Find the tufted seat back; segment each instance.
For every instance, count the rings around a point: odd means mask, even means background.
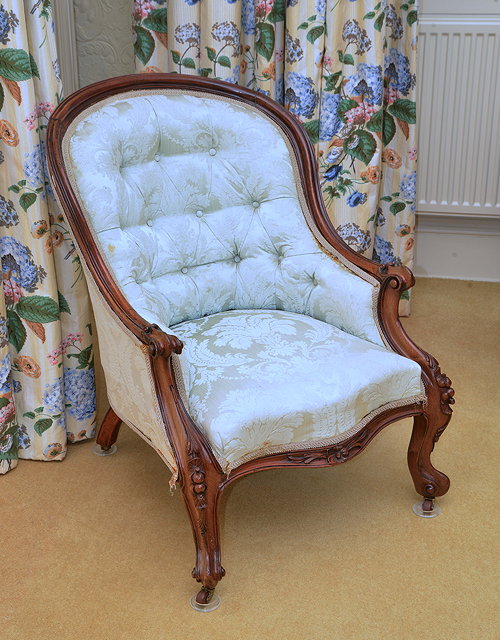
[[[130,94],[101,103],[86,112],[74,123],[68,148],[68,160],[76,190],[100,246],[117,281],[130,303],[141,315],[165,328],[189,320],[231,309],[280,309],[314,316],[378,344],[382,343],[371,311],[373,283],[366,282],[326,255],[309,230],[300,200],[292,154],[281,129],[258,110],[233,100],[167,91]]]

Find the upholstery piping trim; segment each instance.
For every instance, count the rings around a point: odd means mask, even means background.
[[[420,404],[425,408],[427,401],[425,393],[394,401],[385,404],[370,412],[355,425],[344,432],[329,438],[304,442],[296,442],[285,445],[273,445],[253,452],[241,457],[234,462],[225,465],[225,470],[228,475],[234,469],[251,460],[258,458],[275,454],[292,452],[299,450],[305,450],[336,445],[340,444],[360,431],[374,418],[378,415],[390,409]]]

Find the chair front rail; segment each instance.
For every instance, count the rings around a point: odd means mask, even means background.
[[[303,468],[320,468],[342,464],[350,460],[363,451],[377,434],[388,425],[402,419],[420,415],[424,412],[423,403],[413,403],[408,405],[387,410],[375,417],[366,425],[353,435],[336,444],[321,447],[293,450],[287,452],[272,454],[246,462],[232,471],[226,478],[223,484],[223,488],[238,479],[258,471],[282,468],[298,467]]]
[[[109,79],[80,89],[60,104],[50,119],[47,134],[47,157],[51,180],[81,255],[106,303],[123,326],[148,348],[155,389],[166,432],[177,463],[180,483],[192,526],[196,547],[196,563],[192,574],[202,585],[196,601],[202,605],[209,600],[217,583],[224,575],[220,552],[218,507],[223,490],[236,480],[261,470],[291,467],[314,468],[342,464],[359,454],[384,427],[400,419],[414,416],[414,426],[408,452],[408,464],[416,489],[428,504],[448,490],[449,479],[431,465],[430,454],[451,418],[454,391],[449,378],[442,373],[436,360],[416,345],[407,335],[398,318],[400,294],[414,284],[413,276],[408,268],[379,264],[353,251],[338,235],[325,210],[312,146],[301,124],[279,104],[261,94],[225,82],[178,74],[137,74]],[[396,352],[417,362],[421,368],[427,401],[390,409],[376,416],[357,432],[334,445],[276,453],[245,462],[228,474],[224,473],[205,436],[194,423],[182,401],[173,371],[172,354],[182,352],[182,341],[141,317],[129,303],[113,278],[100,252],[70,181],[63,157],[63,139],[69,127],[84,110],[110,97],[117,97],[124,92],[173,89],[229,98],[259,109],[276,123],[287,136],[295,156],[306,203],[317,231],[329,245],[353,265],[375,279],[380,285],[377,308],[377,319],[387,344]],[[109,444],[117,434],[116,416],[110,415],[105,445]]]

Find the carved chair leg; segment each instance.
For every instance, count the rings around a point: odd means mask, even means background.
[[[424,517],[431,517],[438,514],[434,502],[435,498],[443,495],[448,491],[450,482],[447,476],[433,467],[430,458],[435,444],[446,427],[450,418],[440,413],[438,419],[433,418],[432,414],[422,414],[415,416],[413,430],[408,451],[408,466],[413,479],[416,491],[425,498],[422,504],[416,505],[415,513]]]
[[[215,609],[221,601],[213,591],[217,584],[226,573],[221,564],[221,559],[219,533],[219,503],[221,495],[221,478],[212,470],[205,472],[205,468],[198,452],[194,452],[191,457],[188,478],[183,484],[183,495],[191,522],[196,548],[196,562],[192,575],[202,586],[198,594],[191,599],[191,604],[196,610],[207,611]]]
[[[101,450],[105,452],[110,451],[117,439],[122,421],[111,408],[107,412],[102,423],[98,434],[96,440],[97,445],[100,445]],[[116,447],[113,448],[116,452]]]

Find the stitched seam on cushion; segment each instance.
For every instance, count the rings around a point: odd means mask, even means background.
[[[232,255],[229,249],[225,246],[223,242],[217,236],[208,223],[205,219],[204,223],[212,235],[215,240],[219,243],[223,250],[228,252],[228,259],[233,256]],[[200,263],[200,266],[206,264],[211,264],[214,262],[211,262],[207,263]],[[220,261],[224,261],[223,257]]]
[[[197,311],[199,318],[201,314],[202,298],[201,293],[199,287],[194,278],[190,275],[188,275],[189,280],[192,282],[195,288],[197,297]]]
[[[253,212],[250,218],[249,223],[244,236],[241,242],[239,247],[236,246],[236,238],[234,238],[234,246],[237,251],[240,252],[242,248],[243,248],[248,237],[250,233],[250,231],[254,222],[253,216],[255,215]]]
[[[422,393],[417,395],[384,404],[371,412],[355,425],[342,433],[325,439],[291,443],[287,445],[274,445],[260,449],[245,455],[232,462],[225,461],[225,469],[228,474],[233,470],[245,463],[255,459],[267,456],[274,454],[291,452],[299,450],[305,450],[336,445],[340,444],[360,431],[374,418],[378,415],[393,408],[397,408],[419,403],[425,408],[427,401],[426,393]]]
[[[317,252],[306,252],[304,253],[292,253],[282,257],[283,261],[291,258],[307,256],[315,256],[320,254]],[[232,255],[227,258],[223,258],[220,260],[210,262],[198,263],[189,267],[193,269],[198,267],[202,267],[211,265],[216,263],[225,262],[231,261]],[[176,270],[164,272],[149,279],[142,282],[147,282],[159,279],[169,275],[176,274],[180,271],[178,269]],[[370,341],[364,338],[360,338],[365,340],[370,343]],[[310,315],[308,314],[301,314],[304,315]],[[178,322],[173,324],[179,324]],[[135,243],[140,246],[137,242]],[[264,311],[267,309],[263,309]]]
[[[144,202],[144,209],[148,206],[145,196],[141,188],[137,182],[133,178],[126,179],[122,176],[123,181],[127,184],[128,187],[134,187],[140,194]],[[120,224],[119,229],[125,229],[124,225]],[[159,208],[151,215],[155,216],[159,209]],[[127,225],[130,226],[140,226],[138,225]],[[110,229],[116,228],[115,226]]]
[[[270,242],[278,255],[278,249],[275,244],[270,235],[262,220],[260,212],[255,212],[254,215],[256,215],[262,228],[269,239]]]

